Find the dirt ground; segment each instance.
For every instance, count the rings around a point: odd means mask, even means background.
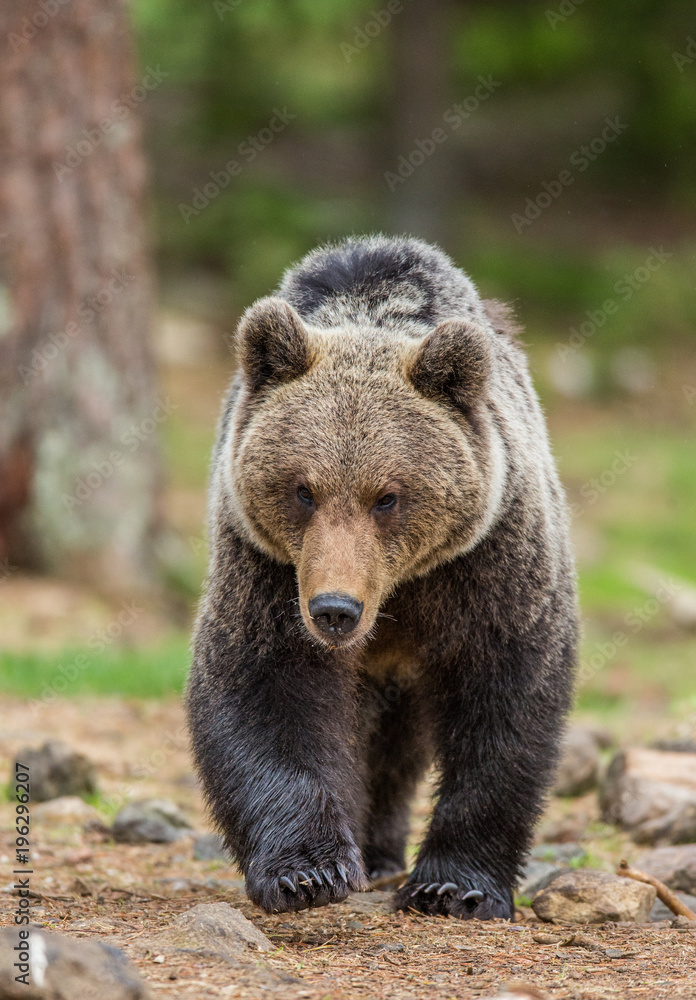
[[[391,913],[386,892],[359,894],[338,905],[294,915],[265,915],[246,900],[238,873],[220,862],[194,861],[190,836],[170,845],[119,846],[98,828],[85,833],[82,823],[60,823],[32,808],[32,916],[35,923],[79,937],[98,937],[124,949],[158,996],[189,1000],[201,997],[268,997],[337,1000],[365,997],[471,998],[495,995],[499,986],[514,982],[534,986],[543,997],[582,1000],[637,998],[672,1000],[696,998],[696,930],[676,928],[669,923],[572,928],[540,924],[529,909],[519,913],[515,924],[468,922]],[[101,793],[94,803],[104,820],[124,801],[158,795],[174,799],[185,811],[197,832],[209,830],[198,788],[191,774],[181,704],[86,698],[36,708],[27,703],[5,698],[0,705],[4,732],[0,740],[0,771],[7,776],[16,750],[70,732],[70,744],[88,754],[97,765]],[[189,953],[162,953],[156,939],[176,915],[198,903],[223,901],[240,908],[277,946],[277,950],[239,966]],[[554,801],[542,829],[575,835],[596,819],[591,795],[572,804]],[[3,871],[0,924],[11,923],[14,906],[9,890],[14,850],[11,836],[12,804],[4,800],[0,809],[3,830],[0,853]],[[615,836],[609,847],[590,841],[591,852],[606,860],[637,849]],[[426,820],[428,807],[426,789],[416,804],[413,835],[417,838]]]

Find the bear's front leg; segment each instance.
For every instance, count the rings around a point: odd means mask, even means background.
[[[296,910],[337,902],[367,885],[358,844],[362,786],[355,760],[356,676],[335,651],[313,643],[298,629],[295,581],[284,566],[258,567],[264,556],[237,549],[234,574],[217,587],[213,579],[197,626],[193,667],[188,692],[188,711],[194,757],[211,812],[246,878],[248,897],[269,912]],[[243,569],[243,588],[235,586]]]
[[[573,651],[570,645],[556,649],[548,662],[531,636],[529,640],[509,640],[491,652],[487,662],[442,665],[431,677],[431,704],[441,776],[435,810],[412,875],[395,896],[396,908],[466,918],[514,918],[513,892],[557,759],[557,748],[569,699]]]

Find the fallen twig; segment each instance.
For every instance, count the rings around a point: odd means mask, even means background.
[[[409,873],[405,870],[404,870],[382,876],[374,880],[370,884],[370,889],[377,890],[393,886],[397,886],[408,877]]]
[[[618,875],[651,885],[656,889],[658,898],[674,913],[685,917],[696,922],[696,914],[677,897],[665,884],[653,876],[629,867],[626,861],[622,860],[617,870]]]

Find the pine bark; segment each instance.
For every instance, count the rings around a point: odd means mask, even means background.
[[[0,11],[3,56],[0,62],[0,295],[0,563],[87,579],[103,589],[128,589],[151,581],[159,527],[160,467],[156,433],[171,408],[156,396],[149,333],[152,304],[152,271],[144,224],[146,173],[141,147],[140,107],[156,77],[138,81],[126,5],[120,0],[3,0]]]

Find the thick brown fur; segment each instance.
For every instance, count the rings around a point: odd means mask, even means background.
[[[210,509],[211,567],[196,629],[188,707],[194,756],[214,818],[244,871],[250,897],[271,912],[335,902],[373,877],[403,868],[410,797],[431,759],[441,776],[433,817],[411,877],[395,898],[397,907],[464,917],[512,916],[512,891],[556,763],[559,738],[571,695],[577,631],[574,572],[568,541],[566,507],[514,321],[501,303],[482,303],[469,279],[439,251],[415,240],[372,237],[316,250],[286,275],[276,296],[257,302],[241,320],[238,337],[240,368],[227,402],[215,455]],[[353,630],[329,634],[309,611],[309,600],[324,595],[348,595],[363,611]]]

